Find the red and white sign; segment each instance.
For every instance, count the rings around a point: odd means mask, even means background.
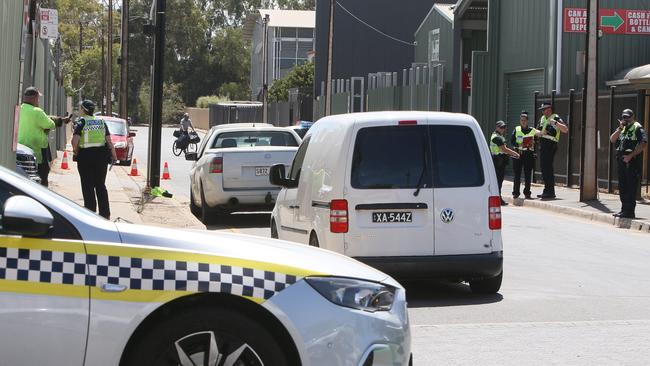
[[[54,39],[58,38],[58,11],[54,9],[48,9],[40,8],[40,38],[45,39]]]
[[[645,35],[650,35],[650,10],[614,9],[599,9],[599,22],[601,31],[606,34],[617,34],[632,35],[636,34]],[[584,33],[587,29],[587,10],[583,8],[564,8],[564,32],[573,33]]]

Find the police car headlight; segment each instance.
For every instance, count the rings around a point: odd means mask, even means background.
[[[394,287],[372,282],[355,279],[336,277],[309,277],[304,280],[309,284],[318,292],[328,300],[338,305],[351,308],[370,312],[383,311],[389,311],[393,304],[396,290]]]
[[[114,145],[114,147],[119,149],[120,148],[126,148],[126,142],[120,141],[121,142],[116,142]]]

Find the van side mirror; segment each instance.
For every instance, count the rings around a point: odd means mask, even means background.
[[[272,185],[284,187],[291,187],[291,180],[287,178],[286,179],[285,164],[276,164],[270,167],[269,174],[269,180]]]
[[[13,234],[31,237],[39,237],[47,234],[52,227],[54,220],[52,215],[42,204],[30,197],[18,195],[10,197],[5,203],[1,221],[3,230],[8,233]]]
[[[185,155],[185,160],[190,161],[197,161],[198,159],[198,154],[195,152],[187,152]]]
[[[131,132],[128,133],[128,137],[134,137],[136,136],[136,132],[129,131]]]

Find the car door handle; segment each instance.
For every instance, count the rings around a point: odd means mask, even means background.
[[[128,287],[126,285],[116,284],[105,283],[101,285],[101,291],[106,292],[110,292],[114,293],[126,291]]]
[[[292,209],[298,209],[301,207],[298,205],[290,205],[289,208]]]

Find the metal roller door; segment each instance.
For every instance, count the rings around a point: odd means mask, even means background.
[[[530,115],[529,125],[535,126],[534,115],[534,91],[544,92],[544,69],[540,70],[526,71],[506,74],[506,121],[508,125],[509,134],[518,125],[519,117],[522,110],[528,111]]]

